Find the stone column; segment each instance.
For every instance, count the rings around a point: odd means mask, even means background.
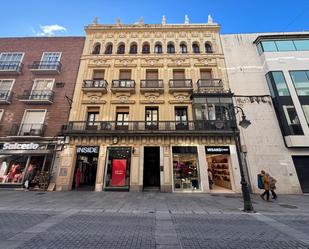
[[[103,178],[105,170],[105,163],[106,147],[103,145],[101,145],[99,151],[99,155],[97,167],[96,179],[95,190],[97,192],[101,192],[103,189]]]
[[[207,171],[208,167],[206,158],[205,147],[204,145],[198,145],[198,161],[200,176],[200,184],[199,182],[202,191],[205,192],[210,192],[209,186],[208,173]]]
[[[173,170],[173,166],[171,163],[171,156],[172,158],[171,148],[168,144],[168,146],[164,145],[166,146],[163,146],[163,176],[161,179],[164,181],[162,182],[161,183],[161,192],[172,192],[173,188],[172,187],[172,180]]]

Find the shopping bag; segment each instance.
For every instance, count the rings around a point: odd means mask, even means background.
[[[262,176],[263,175],[259,174],[257,176],[258,183],[258,187],[259,189],[263,189],[263,181]]]
[[[29,180],[26,180],[24,184],[24,187],[27,188],[28,188],[29,184]]]

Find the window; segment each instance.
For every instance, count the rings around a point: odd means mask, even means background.
[[[298,95],[301,96],[309,96],[309,71],[290,71],[290,74],[295,87]]]
[[[284,105],[283,108],[285,116],[290,132],[291,135],[303,135],[303,133],[298,116],[296,110],[294,106],[288,106]]]
[[[277,49],[276,45],[274,41],[264,41],[260,44],[262,44],[263,51],[266,52],[272,52],[277,51]]]
[[[187,107],[175,107],[175,112],[176,130],[184,130],[188,129],[188,124],[187,111]]]
[[[119,72],[119,79],[122,80],[131,80],[131,70],[121,69]]]
[[[146,121],[145,128],[148,129],[158,129],[158,121],[159,117],[158,116],[158,111],[159,113],[158,107],[146,107],[145,112],[145,123]]]
[[[207,42],[206,44],[205,42],[205,52],[208,53],[213,53],[213,50],[211,44]]]
[[[181,43],[180,46],[180,52],[183,53],[187,53],[188,52],[187,49],[187,45],[185,43]]]
[[[199,45],[197,43],[193,43],[192,46],[193,53],[200,53]]]
[[[125,46],[122,42],[118,47],[117,52],[117,54],[124,54],[125,52]]]
[[[309,51],[309,40],[307,39],[302,39],[298,40],[276,40],[266,41],[262,41],[259,43],[257,45],[259,53],[260,54],[263,52],[268,52],[287,51]]]
[[[44,128],[44,123],[46,112],[46,110],[25,110],[25,111],[22,123],[19,130],[19,134],[20,136],[33,135],[41,136],[43,132]]]
[[[18,70],[19,67],[23,57],[23,53],[0,53],[0,70]]]
[[[290,96],[290,93],[287,87],[287,86],[283,72],[279,71],[275,71],[277,72],[269,72],[266,76],[267,81],[271,92],[276,91],[277,91],[279,96]]]
[[[95,43],[93,47],[92,54],[100,54],[100,51],[101,47],[100,43]]]
[[[97,124],[96,121],[98,120],[99,116],[99,111],[94,111],[88,110],[87,115],[87,129],[92,129],[92,128],[96,129],[97,128]]]
[[[42,57],[41,61],[46,62],[56,62],[60,61],[61,53],[59,52],[44,52]]]
[[[93,71],[93,75],[92,79],[95,80],[104,80],[105,71],[103,70],[95,70]]]
[[[158,42],[155,46],[155,53],[162,53],[163,52],[162,49],[162,45],[159,43]]]
[[[8,101],[11,94],[11,88],[12,90],[14,80],[12,79],[5,79],[1,80],[0,78],[0,101]]]
[[[150,47],[149,43],[144,43],[142,47],[142,53],[145,54],[149,54],[150,52]]]
[[[175,53],[175,48],[174,44],[170,42],[169,44],[168,42],[167,49],[167,53]]]
[[[36,79],[34,82],[30,97],[32,99],[48,99],[52,96],[52,92],[54,81],[54,79]]]
[[[105,54],[112,54],[113,49],[113,45],[110,43],[108,44],[107,45],[105,50]]]
[[[294,45],[293,41],[276,41],[276,45],[278,49],[278,51],[294,51],[296,50]]]
[[[212,71],[208,69],[201,69],[200,72],[200,79],[205,79],[207,80],[212,78]]]
[[[296,48],[296,50],[301,51],[309,51],[309,40],[294,40],[294,44]]]
[[[131,43],[130,50],[130,54],[137,54],[137,45],[138,44],[134,43],[132,45]]]
[[[302,108],[306,118],[308,125],[309,123],[309,105],[302,105]]]
[[[128,124],[129,118],[129,108],[127,107],[118,107],[116,110],[116,129],[128,129],[129,123]]]

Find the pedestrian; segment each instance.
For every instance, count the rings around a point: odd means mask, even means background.
[[[272,199],[276,199],[275,200],[278,198],[277,195],[274,190],[276,189],[276,184],[277,180],[273,177],[269,175],[268,177],[269,187],[270,190],[272,194]]]
[[[211,189],[213,189],[213,183],[214,185],[213,179],[213,175],[210,168],[209,170],[208,168],[208,173],[209,187]]]
[[[28,191],[31,185],[31,183],[35,177],[37,172],[37,166],[32,163],[30,163],[28,167],[24,182],[24,186]]]
[[[81,179],[81,169],[82,168],[78,167],[75,174],[75,187],[76,189],[79,188]]]
[[[263,170],[261,171],[262,183],[262,184],[264,191],[260,196],[264,201],[265,199],[265,194],[266,196],[266,201],[269,201],[269,189],[270,191],[269,182],[269,174],[267,173]]]

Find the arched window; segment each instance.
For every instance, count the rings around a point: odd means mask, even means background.
[[[173,43],[171,41],[169,44],[168,42],[167,49],[167,53],[175,53],[175,47]]]
[[[205,43],[205,52],[208,53],[213,53],[213,50],[211,44],[207,43]]]
[[[132,54],[137,54],[137,44],[136,43],[132,43],[130,47],[130,49],[129,53]]]
[[[105,50],[105,54],[112,54],[113,48],[113,44],[109,43],[109,45],[108,43]]]
[[[187,53],[187,46],[183,41],[180,45],[180,52],[183,53]]]
[[[119,44],[117,50],[117,54],[124,54],[125,52],[125,47],[124,43],[120,43],[122,44]]]
[[[162,45],[160,43],[156,43],[155,47],[155,51],[153,52],[158,53],[162,53],[163,52],[162,49]]]
[[[101,47],[100,43],[95,43],[92,51],[92,54],[100,54],[100,51]]]
[[[150,52],[150,47],[149,43],[144,43],[142,47],[142,53],[145,54],[149,54]]]
[[[194,53],[200,53],[200,51],[198,43],[194,42],[192,45],[193,54]]]

